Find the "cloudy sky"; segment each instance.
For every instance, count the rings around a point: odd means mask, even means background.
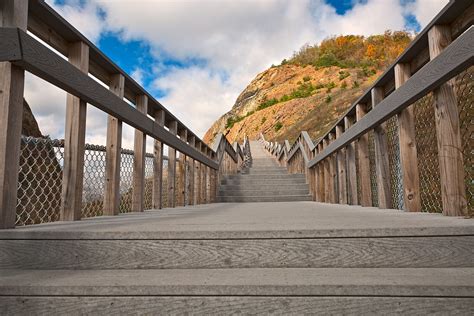
[[[425,26],[449,0],[60,0],[46,0],[50,5],[93,42],[198,135],[203,136],[208,127],[221,115],[230,109],[238,95],[258,73],[288,57],[306,43],[314,44],[331,35],[352,34],[368,35],[383,33],[386,29],[418,31]],[[64,92],[31,75],[26,76],[25,96],[37,118],[42,132],[55,138],[64,138],[64,117],[66,96]],[[89,105],[86,142],[105,145],[106,116]],[[125,148],[133,148],[133,129],[125,125],[123,143]]]

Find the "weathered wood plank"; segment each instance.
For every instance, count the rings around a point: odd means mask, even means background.
[[[339,192],[338,201],[339,204],[347,204],[347,183],[346,179],[347,179],[346,156],[346,149],[344,148],[339,150],[336,154],[337,159],[338,181],[338,189],[339,187],[338,194]],[[336,128],[336,139],[341,136],[344,131],[344,127],[337,125]]]
[[[401,111],[398,116],[398,129],[400,153],[400,161],[402,172],[403,193],[404,203],[404,209],[408,211],[415,212],[421,211],[420,185],[418,165],[416,139],[413,106],[410,106]],[[394,69],[395,73],[395,84],[397,89],[407,81],[411,75],[411,68],[410,64],[397,64]]]
[[[243,268],[251,266],[265,268],[315,268],[328,267],[350,268],[363,267],[367,268],[386,267],[396,268],[461,267],[472,267],[474,260],[474,253],[472,247],[474,236],[442,236],[436,237],[334,238],[298,239],[240,239],[228,240],[224,239],[208,240],[79,240],[0,240],[0,269],[139,269],[184,268]]]
[[[388,153],[389,151],[385,123],[374,127],[374,134],[376,174],[377,184],[378,204],[379,208],[391,208],[392,206],[390,180],[390,170]],[[374,87],[372,90],[372,107],[374,108],[384,99],[384,93],[382,88],[378,87]]]
[[[115,117],[109,115],[107,123],[106,157],[105,177],[104,208],[104,215],[116,215],[119,213],[120,201],[120,177],[121,155],[122,127],[122,121]],[[117,95],[119,99],[123,99],[124,87],[124,78],[120,73],[112,76],[111,80],[110,90]]]
[[[87,108],[86,102],[70,94],[67,95],[65,135],[64,146],[64,160],[61,201],[61,211],[60,218],[64,221],[79,220],[81,217],[84,167],[86,118]],[[78,42],[70,45],[68,57],[70,63],[85,73],[88,74],[89,58],[89,47],[83,42]]]
[[[145,166],[146,144],[146,134],[136,129],[135,128],[134,143],[134,158],[133,177],[132,200],[132,212],[140,212],[144,211],[145,178]],[[141,112],[146,114],[148,111],[148,97],[145,95],[139,95],[136,99],[136,106],[137,110]]]
[[[368,207],[368,206],[372,206],[372,195],[370,179],[370,171],[369,148],[369,137],[367,133],[359,137],[357,145],[358,149],[358,162],[360,190],[360,205]],[[356,120],[359,121],[367,114],[367,108],[365,104],[358,104],[356,108]]]
[[[325,182],[324,165],[325,164],[321,163],[317,165],[316,164],[318,175],[318,201],[323,202],[325,202]],[[323,144],[319,143],[321,144],[318,144],[318,153],[322,151],[323,149]]]
[[[177,188],[178,192],[178,198],[177,205],[181,206],[185,206],[187,204],[186,199],[186,159],[187,157],[182,153],[181,152],[179,156],[179,161],[178,163],[179,169],[178,173],[179,175]],[[181,139],[182,140],[186,142],[187,142],[187,131],[186,129],[179,131],[179,135]]]
[[[176,149],[168,146],[168,177],[167,181],[168,187],[168,207],[173,208],[176,206],[175,189],[176,191]],[[169,124],[169,132],[174,135],[178,134],[177,133],[178,125],[177,121],[174,121]]]
[[[474,61],[474,28],[471,27],[450,45],[439,55],[428,64],[412,75],[406,83],[388,96],[375,108],[353,126],[350,132],[344,133],[338,140],[333,143],[310,162],[309,167],[311,167],[354,140],[396,114],[445,82],[471,65]]]
[[[451,79],[438,87],[433,91],[434,99],[436,130],[438,149],[438,156],[440,172],[442,202],[443,204],[443,214],[450,216],[461,216],[467,214],[467,204],[464,179],[464,172],[461,136],[456,94],[454,90],[455,79]],[[450,28],[446,26],[434,25],[428,33],[430,56],[431,60],[435,58],[451,47],[451,37]],[[470,31],[474,31],[474,27],[471,27]]]
[[[23,108],[24,80],[24,70],[8,62],[0,62],[0,229],[14,227],[16,218],[17,191],[21,136]],[[28,1],[12,0],[0,2],[0,27],[18,27],[25,30],[27,25]],[[7,48],[11,48],[7,44]]]
[[[4,30],[0,34],[0,43],[2,43],[2,50],[0,50],[0,61],[4,62],[7,61],[12,61],[21,60],[21,56],[20,43],[18,32],[15,28],[2,29]],[[1,28],[1,22],[0,25]]]
[[[202,204],[201,197],[202,186],[201,185],[201,171],[202,165],[200,162],[196,161],[195,168],[195,200],[197,205]]]
[[[330,163],[329,161],[330,157],[329,157],[323,161],[324,187],[324,200],[327,204],[331,202],[330,193],[331,181],[330,166],[329,168]],[[323,151],[329,145],[329,141],[326,137],[324,140],[323,138]]]
[[[337,161],[336,154],[334,154],[329,157],[329,174],[330,172],[329,179],[329,202],[332,203],[337,203],[338,192],[337,181]],[[331,132],[330,134],[329,132],[329,144],[335,141],[335,134]]]
[[[189,205],[194,205],[195,203],[195,160],[190,157],[187,157],[188,165],[189,165],[188,169],[188,173],[187,177],[189,178],[187,192],[188,196],[188,201]],[[191,147],[195,147],[195,136],[191,136],[189,140],[189,144]]]
[[[348,197],[348,203],[352,205],[358,205],[357,180],[357,174],[355,152],[355,141],[346,146],[347,179]],[[347,116],[344,119],[345,130],[347,131],[353,124],[353,117]]]
[[[163,189],[163,145],[161,141],[155,138],[154,145],[154,150],[153,173],[153,201],[152,205],[153,209],[161,209],[163,205],[162,195]],[[164,126],[165,120],[165,114],[163,110],[156,110],[155,113],[155,121],[159,126]]]

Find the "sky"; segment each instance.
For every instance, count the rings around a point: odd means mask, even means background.
[[[231,108],[239,94],[257,74],[289,57],[305,44],[315,44],[330,36],[350,34],[363,35],[381,34],[386,30],[406,30],[418,33],[447,4],[448,0],[45,0],[57,11],[86,36],[120,67],[129,74],[196,134],[201,138],[212,123]],[[56,138],[64,138],[64,120],[66,93],[27,73],[25,85],[25,97],[32,108],[43,134]],[[89,104],[86,128],[86,142],[105,145],[106,115]],[[123,135],[123,148],[133,148],[133,129],[124,124]]]

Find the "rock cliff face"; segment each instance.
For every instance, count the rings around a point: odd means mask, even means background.
[[[271,140],[295,139],[301,130],[307,130],[313,138],[321,136],[350,105],[377,77],[377,72],[368,75],[357,69],[343,69],[335,66],[318,69],[312,66],[303,66],[287,64],[269,69],[257,75],[255,79],[247,86],[237,99],[232,109],[216,121],[207,132],[204,138],[206,142],[211,143],[217,133],[221,132],[225,134],[230,141],[242,141],[244,134],[255,140],[261,131]]]
[[[43,137],[43,136],[40,130],[37,122],[31,110],[31,109],[26,100],[23,100],[23,109],[22,130],[22,135],[26,136],[37,137]]]

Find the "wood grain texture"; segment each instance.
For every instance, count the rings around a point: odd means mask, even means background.
[[[61,200],[61,210],[60,217],[62,221],[78,220],[81,218],[84,165],[86,121],[87,106],[86,102],[68,93],[66,108],[66,120],[64,146],[64,159]],[[86,74],[88,73],[89,59],[89,47],[83,42],[78,42],[70,45],[69,50],[69,62],[75,66]]]
[[[161,141],[155,139],[154,144],[154,149],[153,172],[153,201],[152,205],[153,209],[161,209],[163,205],[162,199],[163,185],[162,187],[163,179],[163,145]],[[155,121],[159,126],[164,126],[165,117],[165,113],[161,110],[157,110],[155,113]]]
[[[175,189],[176,191],[176,149],[172,148],[173,147],[168,147],[168,177],[167,181],[168,187],[168,207],[173,208],[176,206]],[[178,134],[177,133],[178,125],[177,121],[169,123],[169,132],[174,135]]]
[[[8,62],[0,62],[0,229],[14,227],[16,218],[17,191],[21,135],[23,108],[24,80],[24,70]],[[28,2],[16,0],[8,0],[0,2],[0,15],[2,18],[0,22],[0,26],[5,27],[18,27],[26,30],[28,9]]]
[[[329,164],[329,202],[332,203],[337,203],[338,192],[337,179],[337,158],[335,153],[328,158]],[[329,144],[335,141],[335,134],[333,133],[329,133]]]
[[[197,205],[202,204],[201,195],[202,190],[201,181],[202,172],[201,171],[202,165],[201,163],[196,161],[195,168],[195,200]]]
[[[401,111],[398,116],[398,128],[400,155],[400,163],[402,171],[402,176],[404,207],[405,210],[413,212],[417,212],[421,211],[420,183],[419,176],[416,139],[414,113],[414,107],[410,106]],[[395,73],[395,85],[397,89],[407,81],[411,75],[411,68],[410,64],[397,64],[394,69]]]
[[[474,236],[450,236],[446,237],[399,237],[377,238],[264,239],[208,240],[0,240],[0,269],[124,269],[201,268],[282,268],[287,267],[298,268],[357,268],[385,267],[389,268],[458,267],[473,267],[474,253],[472,246]]]
[[[358,152],[358,163],[360,190],[360,205],[368,207],[372,205],[372,195],[370,179],[370,171],[369,148],[369,138],[368,133],[360,136],[357,142]],[[356,120],[359,121],[367,114],[367,108],[365,104],[358,104],[356,108]]]
[[[347,193],[347,179],[346,156],[346,149],[344,148],[339,150],[336,154],[337,159],[338,181],[338,204],[348,204]],[[344,127],[338,125],[336,128],[336,139],[341,136],[344,131]]]
[[[358,205],[357,179],[356,152],[355,141],[346,146],[346,150],[347,177],[348,201],[349,205]],[[345,130],[347,131],[354,123],[354,117],[346,116],[344,120]]]
[[[330,191],[331,183],[330,164],[329,160],[330,158],[323,160],[324,188],[324,200],[327,204],[331,202]],[[329,144],[329,140],[324,138],[323,143],[323,149],[327,147]]]
[[[189,180],[188,181],[187,193],[188,195],[188,201],[189,205],[194,205],[195,203],[195,160],[190,157],[187,157],[188,168],[188,172],[187,176]],[[195,138],[196,137],[192,136],[189,140],[189,144],[191,147],[195,147]]]
[[[375,108],[353,126],[350,132],[344,134],[310,162],[309,167],[311,167],[317,163],[362,135],[401,111],[434,89],[442,85],[448,80],[468,67],[474,62],[474,28],[470,28],[447,47],[435,58],[417,72],[413,74],[407,82],[401,87],[393,92],[388,96]]]
[[[31,297],[13,296],[11,297],[0,297],[0,305],[4,307],[5,313],[10,315],[30,315],[39,314],[52,315],[79,314],[83,315],[126,314],[154,314],[158,311],[162,314],[182,314],[199,315],[222,314],[267,314],[278,315],[301,314],[328,314],[339,315],[343,314],[368,315],[424,314],[437,315],[474,314],[474,304],[472,298],[417,298],[395,297],[271,297],[208,296],[182,297],[177,296],[157,297],[136,296],[132,297],[67,297],[63,296],[55,297]]]
[[[461,216],[467,214],[467,204],[464,180],[463,150],[462,146],[459,117],[456,94],[454,88],[455,80],[451,79],[437,88],[433,92],[434,100],[436,129],[441,186],[441,190],[443,209],[443,214],[450,216]],[[439,56],[451,42],[451,36],[450,27],[435,25],[428,33],[428,37],[430,54],[430,58],[433,59]]]
[[[122,121],[110,115],[109,114],[107,124],[106,154],[105,177],[104,208],[104,215],[116,215],[119,213],[120,195],[120,178],[121,156],[122,128]],[[123,100],[124,88],[124,77],[120,74],[112,75],[110,90],[117,95],[119,99]]]
[[[15,28],[4,28],[0,34],[0,43],[2,43],[2,48],[0,51],[0,61],[4,62],[9,61],[21,60],[21,56],[20,43],[18,32]]]
[[[376,176],[377,190],[378,204],[379,208],[391,208],[392,204],[390,173],[389,157],[388,154],[389,153],[388,142],[385,123],[374,127],[375,162]],[[382,88],[378,87],[374,87],[372,90],[372,107],[374,108],[384,99],[384,93]]]
[[[180,206],[184,206],[187,204],[186,197],[186,156],[182,153],[180,153],[179,158],[178,166],[179,168],[178,172],[179,176],[178,175],[177,191],[178,195],[177,196],[177,205]],[[184,129],[179,132],[179,137],[180,135],[181,140],[187,141],[187,130]]]
[[[144,211],[145,178],[145,165],[146,143],[146,134],[139,130],[135,129],[134,142],[133,178],[132,201],[131,211],[135,212],[140,212]],[[136,106],[137,110],[141,112],[146,114],[148,111],[148,97],[145,95],[141,95],[136,97]]]

